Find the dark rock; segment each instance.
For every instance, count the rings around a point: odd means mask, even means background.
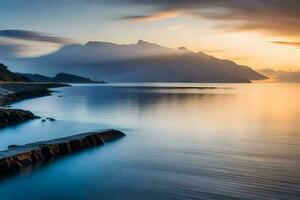
[[[101,136],[97,134],[96,136],[95,134],[95,141],[97,145],[102,144],[104,144],[104,141]]]
[[[40,160],[44,160],[45,158],[43,154],[42,153],[41,149],[34,149],[36,150],[32,150],[31,153],[31,158],[33,162],[36,162]]]
[[[9,144],[8,149],[18,147],[20,145],[10,145]]]
[[[42,119],[41,122],[46,122],[46,120],[44,119]]]
[[[15,158],[22,166],[26,166],[32,163],[31,154],[31,152],[25,152],[20,154],[19,154],[15,156]]]
[[[52,145],[43,145],[41,148],[41,152],[45,159],[50,159],[54,157],[59,154],[60,154],[59,148],[57,144],[52,144],[54,145],[50,144]]]
[[[81,134],[58,139],[24,145],[16,146],[18,145],[10,145],[14,146],[5,151],[0,152],[0,174],[4,174],[13,173],[19,171],[25,167],[31,165],[40,161],[51,160],[59,156],[68,154],[82,150],[89,147],[96,146],[104,144],[104,140],[106,142],[125,136],[125,134],[119,131],[115,130],[107,130],[103,131],[85,133]]]
[[[38,117],[34,115],[34,114],[29,111],[22,110],[18,109],[0,109],[0,128],[2,128],[11,125],[23,122],[34,119],[37,119]]]
[[[14,172],[20,171],[23,167],[22,162],[21,164],[18,160],[14,159],[16,160],[11,160],[9,164],[10,166],[11,171]]]
[[[59,149],[61,154],[67,154],[71,152],[71,148],[69,143],[67,142],[63,143],[58,144]]]
[[[50,117],[46,118],[47,120],[53,122],[57,120],[53,118],[48,118]]]
[[[84,144],[82,140],[76,139],[75,140],[71,140],[69,143],[71,148],[71,151],[77,151],[81,149],[83,146],[84,148]]]
[[[116,131],[110,132],[111,131],[107,132],[108,133],[104,135],[100,135],[101,139],[105,142],[108,142],[113,140],[117,138],[116,135],[120,137],[125,136],[125,134],[123,132],[115,130]]]
[[[10,162],[10,158],[3,158],[5,159],[1,159],[0,162],[0,172],[2,172],[2,174],[13,172],[14,172]]]

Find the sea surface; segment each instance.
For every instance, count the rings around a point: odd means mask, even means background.
[[[20,174],[0,180],[0,200],[108,200],[211,199],[234,200],[238,199],[265,200],[300,200],[300,84],[148,84],[129,84],[75,85],[73,87],[57,88],[52,96],[30,99],[13,104],[14,108],[27,109],[42,117],[54,117],[58,121],[42,123],[39,119],[0,130],[0,151],[12,144],[23,144],[66,136],[88,131],[111,128],[120,129],[128,135],[124,138],[97,148],[90,149],[26,170]],[[219,88],[199,89],[206,86]]]

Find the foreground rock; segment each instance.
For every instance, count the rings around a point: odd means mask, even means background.
[[[36,116],[32,113],[33,112],[23,110],[15,109],[0,109],[0,128],[6,127],[7,126],[24,122],[30,120],[40,118]]]
[[[75,152],[94,146],[102,145],[106,142],[125,136],[125,133],[115,130],[103,130],[105,131],[90,132],[62,138],[46,141],[33,143],[25,145],[17,146],[19,145],[10,145],[10,149],[0,152],[0,174],[8,174],[12,173],[17,172],[28,166],[38,162],[43,161],[49,160],[57,157]]]

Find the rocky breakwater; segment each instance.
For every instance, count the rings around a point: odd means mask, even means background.
[[[67,137],[46,141],[33,143],[19,146],[17,145],[13,145],[7,150],[0,152],[0,174],[5,174],[5,175],[19,171],[26,167],[38,162],[50,160],[56,158],[60,156],[69,154],[94,146],[102,145],[107,142],[126,136],[123,132],[116,130],[103,130],[105,131],[100,131],[85,133]]]

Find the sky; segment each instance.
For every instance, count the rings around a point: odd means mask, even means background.
[[[134,43],[141,39],[169,47],[176,48],[182,46],[196,52],[201,51],[219,58],[232,60],[240,64],[247,65],[256,69],[270,68],[274,70],[296,71],[300,70],[300,0],[50,0],[0,0],[0,58],[20,56],[37,56],[52,52],[64,45],[75,43],[85,43],[89,41],[103,41],[124,44]]]

